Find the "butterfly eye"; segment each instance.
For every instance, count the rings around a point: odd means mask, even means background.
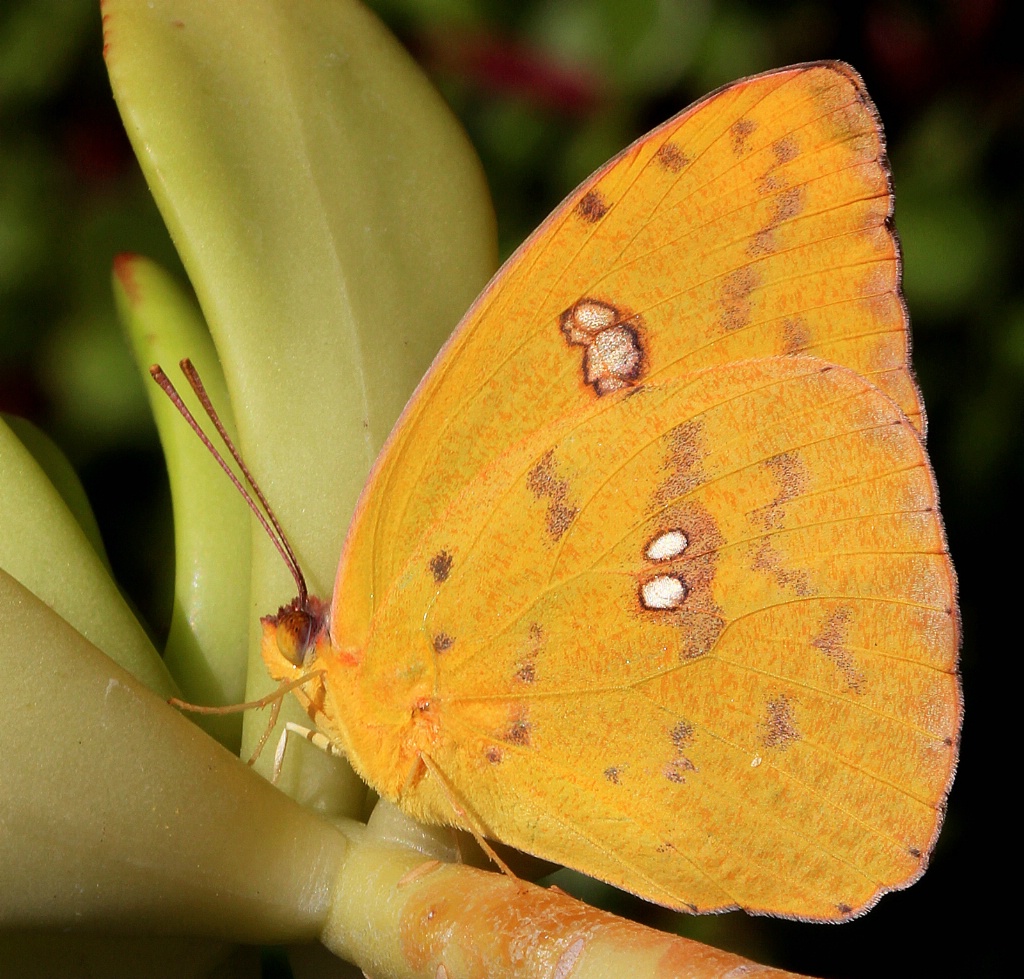
[[[298,667],[306,665],[306,659],[312,650],[316,621],[314,616],[304,609],[284,609],[277,617],[276,639],[279,650],[289,662]]]

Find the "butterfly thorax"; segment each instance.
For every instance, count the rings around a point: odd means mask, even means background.
[[[406,647],[399,656],[389,644],[370,644],[352,658],[340,653],[345,648],[343,637],[335,636],[335,648],[327,679],[329,700],[345,718],[348,734],[347,754],[356,771],[383,796],[407,809],[410,795],[415,795],[425,773],[421,755],[430,753],[438,735],[439,704],[434,699],[435,684],[434,665],[428,657]]]
[[[428,751],[436,736],[437,709],[432,697],[434,686],[433,665],[426,656],[386,656],[372,645],[367,650],[331,634],[328,604],[311,597],[304,604],[297,599],[261,620],[263,627],[262,656],[271,675],[281,683],[290,683],[309,673],[311,679],[293,691],[317,727],[342,749],[355,770],[383,796],[397,802],[417,787],[424,773],[421,752]]]

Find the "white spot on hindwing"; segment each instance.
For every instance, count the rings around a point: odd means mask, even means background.
[[[660,575],[644,583],[641,587],[641,598],[646,608],[655,610],[674,609],[680,607],[687,593],[687,588],[681,577],[669,575]]]
[[[653,561],[667,561],[679,556],[687,548],[688,540],[683,530],[675,529],[663,533],[649,543],[645,552],[646,557]]]

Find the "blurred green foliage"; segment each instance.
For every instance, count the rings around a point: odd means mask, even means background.
[[[597,885],[585,885],[588,899],[800,971],[833,976],[986,972],[1000,962],[999,938],[969,901],[991,859],[988,841],[1002,838],[1006,818],[994,774],[1008,709],[1009,685],[999,683],[1004,611],[1017,599],[1015,573],[995,572],[996,541],[1015,556],[1024,456],[1020,434],[1024,415],[1024,74],[1007,3],[966,2],[835,5],[816,0],[764,4],[731,0],[375,0],[370,4],[412,50],[462,119],[485,164],[496,203],[504,253],[508,254],[576,183],[623,146],[700,95],[738,76],[797,61],[842,57],[862,72],[886,125],[897,193],[896,225],[902,239],[917,368],[930,418],[929,440],[962,593],[967,714],[960,773],[933,868],[912,891],[888,897],[866,918],[837,930],[732,915],[696,920],[667,915]],[[98,5],[89,0],[5,0],[0,8],[0,409],[30,417],[53,435],[75,463],[92,498],[114,567],[158,634],[167,628],[171,585],[169,507],[155,431],[116,321],[109,285],[110,262],[119,251],[140,251],[175,269],[175,255],[121,131],[101,61]]]

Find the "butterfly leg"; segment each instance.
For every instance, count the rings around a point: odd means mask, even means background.
[[[266,744],[279,716],[283,699],[287,693],[296,688],[302,686],[323,675],[324,670],[312,670],[291,681],[283,682],[272,692],[256,700],[236,704],[217,706],[206,706],[193,704],[174,697],[167,699],[170,705],[182,711],[211,715],[221,715],[241,712],[252,709],[258,709],[271,705],[272,709],[267,725],[247,763],[250,766],[254,765]]]
[[[277,722],[283,700],[279,698],[273,702],[268,722],[247,763],[251,767],[253,766],[263,750],[271,733]]]
[[[167,703],[176,708],[186,712],[213,715],[220,715],[241,712],[252,709],[258,709],[274,703],[279,708],[281,701],[288,692],[299,687],[324,674],[324,670],[312,670],[291,681],[283,682],[272,692],[259,699],[240,703],[218,706],[208,706],[193,704],[176,697],[168,698]]]
[[[295,734],[300,735],[316,747],[335,757],[343,757],[343,751],[323,734],[319,731],[287,721],[278,743],[275,753],[271,782],[276,784],[280,775],[282,767],[289,734]]]
[[[454,789],[434,762],[427,755],[420,753],[419,757],[427,771],[436,778],[449,804],[458,820],[465,825],[487,857],[508,877],[513,880],[519,880],[516,875],[489,844],[483,834],[482,828],[477,819],[458,799]]]

